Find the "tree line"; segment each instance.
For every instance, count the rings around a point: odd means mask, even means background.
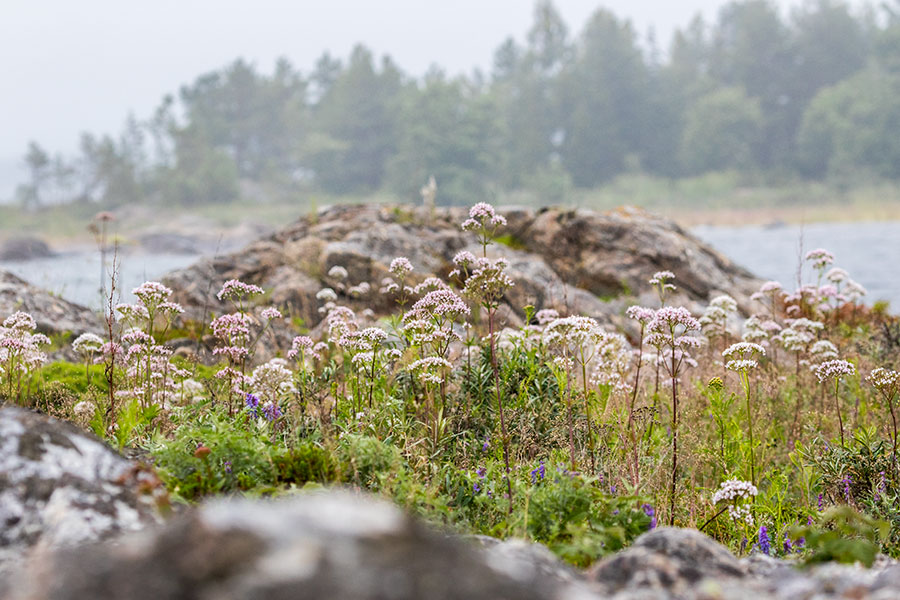
[[[738,0],[724,6],[711,24],[698,15],[675,35],[664,53],[650,36],[640,37],[630,22],[599,8],[578,35],[573,35],[550,0],[539,0],[524,43],[507,38],[495,51],[491,72],[450,77],[437,66],[418,79],[403,72],[390,57],[377,58],[361,44],[343,61],[325,53],[305,74],[283,58],[267,74],[243,59],[203,76],[163,99],[149,119],[128,118],[119,136],[83,134],[76,156],[53,155],[33,141],[27,151],[28,180],[16,190],[21,204],[33,208],[60,202],[89,202],[108,207],[139,201],[191,205],[247,200],[285,200],[306,189],[340,196],[385,192],[415,199],[422,184],[434,175],[439,187],[438,202],[461,204],[515,190],[530,190],[544,202],[559,201],[573,188],[595,188],[623,173],[640,172],[674,179],[729,169],[770,179],[874,177],[900,180],[900,17],[900,0],[856,11],[840,0],[809,0],[785,16],[768,0]]]

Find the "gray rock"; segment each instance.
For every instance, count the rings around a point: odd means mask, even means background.
[[[164,489],[154,475],[119,456],[99,440],[66,423],[18,407],[2,407],[0,411],[0,574],[13,561],[21,559],[32,552],[109,538],[123,531],[137,530],[157,521],[156,503],[164,498]]]
[[[19,310],[30,313],[36,319],[38,331],[47,334],[69,333],[76,335],[87,332],[95,333],[99,335],[103,333],[99,317],[89,308],[69,302],[31,285],[11,273],[0,271],[0,320]]]
[[[122,538],[113,546],[97,544],[75,550],[62,550],[30,562],[9,584],[9,600],[124,598],[161,600],[187,598],[229,600],[260,598],[310,598],[410,600],[417,599],[570,599],[594,597],[582,587],[508,567],[516,560],[504,562],[498,569],[477,548],[427,529],[392,505],[343,492],[318,492],[275,501],[219,500],[180,516],[162,527]]]
[[[746,582],[746,572],[739,561],[723,546],[696,530],[662,527],[641,535],[631,547],[596,564],[587,573],[587,577],[607,595],[617,599],[658,598],[674,599],[725,598],[736,600],[746,598],[767,598],[772,596]]]
[[[22,261],[53,256],[53,253],[47,243],[39,238],[28,236],[14,237],[0,243],[0,260]]]
[[[541,544],[515,538],[500,540],[486,536],[471,536],[483,549],[488,565],[496,570],[507,574],[512,578],[528,582],[536,579],[554,581],[562,585],[572,585],[583,586],[587,583],[581,573],[555,556],[550,549]]]

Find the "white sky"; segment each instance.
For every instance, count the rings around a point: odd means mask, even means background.
[[[117,133],[130,110],[140,118],[149,116],[163,95],[242,56],[268,73],[278,56],[287,56],[298,69],[307,73],[324,50],[344,59],[355,43],[362,42],[378,55],[390,54],[405,72],[419,76],[435,63],[452,73],[469,72],[477,66],[489,72],[494,51],[508,35],[522,40],[531,23],[532,0],[181,0],[0,0],[0,68],[5,86],[0,98],[0,199],[8,195],[11,166],[20,162],[28,141],[33,139],[50,150],[74,151],[80,132]],[[573,34],[579,33],[592,12],[602,6],[632,21],[641,37],[653,26],[660,46],[664,49],[674,29],[684,26],[698,11],[712,19],[726,0],[554,0]],[[802,0],[774,0],[784,9]]]

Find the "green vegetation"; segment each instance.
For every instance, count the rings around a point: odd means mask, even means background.
[[[86,333],[72,343],[84,362],[43,364],[49,339],[34,332],[35,321],[22,312],[9,316],[0,327],[0,398],[74,421],[117,446],[147,450],[174,500],[191,503],[214,494],[275,495],[310,486],[341,485],[378,493],[430,521],[461,532],[523,537],[542,542],[571,563],[585,566],[660,523],[700,528],[739,553],[757,552],[816,560],[871,561],[878,550],[900,557],[896,404],[899,394],[897,318],[859,303],[864,292],[821,248],[807,254],[817,281],[791,293],[768,281],[754,297],[754,313],[736,329],[737,303],[727,295],[713,298],[699,319],[670,302],[674,274],[660,271],[647,284],[658,293],[659,308],[629,306],[624,316],[634,322],[627,337],[585,317],[525,307],[526,325],[497,331],[496,312],[504,291],[515,284],[506,273],[506,261],[489,257],[506,219],[481,202],[462,226],[483,244],[479,257],[460,251],[449,283],[433,280],[410,287],[412,264],[401,256],[392,262],[385,292],[397,301],[397,313],[378,320],[356,316],[329,287],[318,295],[326,314],[320,340],[297,334],[285,358],[257,359],[257,341],[283,318],[259,286],[228,280],[217,295],[233,307],[207,326],[204,343],[215,345],[208,364],[186,362],[165,346],[172,333],[195,337],[202,330],[188,321],[175,328],[181,312],[165,286],[149,281],[135,290],[136,304],[116,307],[121,319],[112,344]],[[347,270],[335,265],[328,276],[349,286]]]

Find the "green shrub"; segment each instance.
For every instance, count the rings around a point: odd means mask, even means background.
[[[354,434],[347,434],[342,438],[338,448],[338,453],[344,468],[344,480],[374,491],[382,488],[385,478],[392,473],[397,472],[401,465],[401,459],[399,449],[374,437]]]
[[[267,488],[275,485],[277,472],[271,458],[273,447],[268,430],[253,423],[244,426],[238,419],[212,414],[201,417],[197,423],[186,423],[177,429],[172,440],[157,436],[151,444],[151,451],[155,457],[160,476],[174,496],[187,500],[193,500],[208,494]],[[209,452],[197,450],[205,447]]]
[[[337,462],[330,452],[311,442],[304,441],[295,447],[284,450],[274,455],[273,460],[277,484],[293,484],[301,486],[307,482],[327,483],[337,480],[338,468]]]

